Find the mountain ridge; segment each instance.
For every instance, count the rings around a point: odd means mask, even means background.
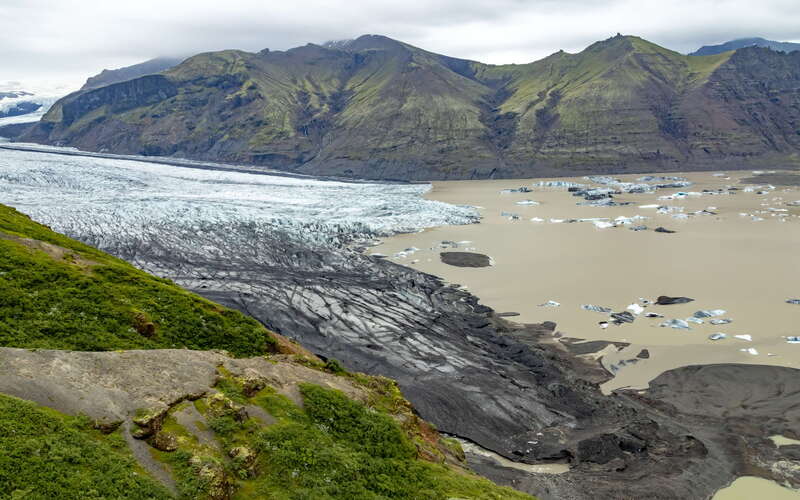
[[[560,52],[528,64],[492,65],[440,55],[379,35],[366,35],[330,46],[310,44],[285,51],[244,52],[232,50],[198,54],[161,73],[77,93],[62,99],[22,140],[129,154],[161,155],[251,164],[303,173],[375,179],[414,180],[565,175],[604,172],[733,168],[775,163],[786,167],[797,166],[800,142],[800,56],[755,48],[708,56],[685,56],[637,37],[620,35],[592,44],[579,54]],[[759,86],[758,79],[767,79],[772,87]]]
[[[715,45],[705,45],[688,55],[695,56],[712,55],[734,50],[736,50],[747,47],[762,47],[769,48],[776,51],[790,52],[800,50],[800,43],[792,42],[783,42],[765,39],[761,37],[752,37],[748,38],[743,38],[732,40]]]

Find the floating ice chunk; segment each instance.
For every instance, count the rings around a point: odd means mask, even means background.
[[[516,202],[516,205],[532,206],[541,204],[539,202],[532,200],[522,200]]]
[[[685,320],[688,322],[689,322],[697,324],[703,324],[704,322],[702,319],[694,317],[690,317]]]
[[[594,226],[600,229],[610,228],[611,227],[615,227],[615,224],[611,222],[607,221],[596,220],[598,221],[593,221]]]
[[[787,336],[786,339],[787,343],[796,344],[800,344],[800,336]]]
[[[586,186],[583,184],[568,181],[552,180],[550,181],[540,181],[532,185],[535,187],[547,187],[570,188],[582,188]]]
[[[662,183],[652,186],[658,189],[671,188],[681,188],[691,186],[693,182],[685,181],[677,181],[679,182],[666,183]]]
[[[713,325],[719,325],[732,323],[733,319],[723,318],[721,319],[712,319],[708,322]]]
[[[614,219],[614,223],[618,225],[630,225],[637,221],[644,220],[648,218],[640,215],[635,215],[631,217],[620,216]]]
[[[623,205],[630,204],[629,202],[620,203],[615,201],[611,198],[603,198],[601,199],[593,200],[589,200],[582,202],[577,203],[578,206],[592,206],[596,207],[613,206]]]
[[[618,324],[627,323],[632,323],[635,319],[634,315],[627,311],[622,311],[624,312],[612,313],[610,316],[614,319],[614,323]]]
[[[714,310],[701,310],[697,311],[692,315],[696,318],[708,318],[713,317],[720,316],[726,313],[726,310],[716,309]]]
[[[648,204],[646,205],[640,205],[639,208],[645,209],[658,208],[661,206],[657,204]]]
[[[644,231],[648,229],[649,228],[645,225],[637,225],[629,228],[630,230],[637,231]]]
[[[679,219],[684,220],[689,218],[688,214],[680,213],[676,213],[671,215],[671,217],[675,219]]]
[[[789,304],[800,305],[800,299],[787,299],[786,302],[787,303]]]
[[[609,325],[610,324],[606,321],[602,321],[598,323],[601,329],[607,329]]]
[[[676,329],[682,329],[689,330],[690,328],[688,322],[684,320],[680,319],[672,319],[661,323],[659,326],[664,327],[668,327]]]
[[[504,211],[500,213],[501,217],[506,217],[510,220],[517,220],[521,217],[517,214]]]
[[[581,309],[594,312],[604,313],[608,313],[612,312],[612,309],[610,308],[605,307],[596,305],[588,304],[582,304],[584,305],[580,305]]]
[[[657,205],[657,213],[667,214],[683,212],[684,211],[684,207],[676,206],[659,205],[658,207]]]
[[[561,219],[551,218],[549,220],[550,223],[561,223],[565,222],[565,219]]]
[[[670,176],[657,176],[647,175],[636,179],[637,181],[642,182],[647,182],[668,181],[687,181],[686,177]]]
[[[552,300],[548,300],[547,302],[537,305],[540,307],[559,307],[561,304],[558,302]]]
[[[740,349],[740,351],[745,352],[752,355],[757,355],[759,354],[757,350],[754,348],[742,348],[744,349]]]
[[[626,309],[631,312],[635,315],[637,315],[641,314],[644,310],[644,308],[638,304],[634,303],[629,305]]]
[[[661,314],[653,312],[649,312],[645,314],[645,317],[650,318],[661,318],[665,317]]]
[[[621,180],[606,176],[587,176],[583,178],[597,184],[609,185],[619,183]]]
[[[719,340],[721,340],[727,338],[727,334],[723,333],[716,333],[709,335],[709,339],[714,341]]]
[[[748,334],[741,334],[739,335],[734,335],[735,338],[746,341],[752,341],[752,336]]]
[[[544,222],[544,218],[534,217],[529,220],[532,222]]]

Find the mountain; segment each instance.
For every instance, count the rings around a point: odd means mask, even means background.
[[[787,53],[800,50],[800,43],[771,41],[757,36],[752,38],[745,38],[733,40],[716,45],[705,45],[689,55],[696,56],[703,56],[719,54],[725,52],[748,47],[762,47],[771,49],[775,51],[787,52]]]
[[[81,90],[87,90],[125,81],[151,74],[159,73],[177,65],[182,61],[182,58],[159,57],[126,67],[111,70],[105,69],[100,73],[87,79]]]
[[[182,498],[222,500],[233,498],[421,498],[532,499],[527,495],[498,486],[468,471],[459,442],[444,438],[417,414],[391,379],[346,372],[335,359],[326,362],[261,325],[258,321],[181,289],[172,282],[148,274],[116,258],[50,230],[10,207],[0,204],[0,365],[4,368],[0,383],[0,481],[8,498],[130,498],[153,499]]]
[[[596,43],[577,54],[559,52],[532,64],[491,65],[435,54],[385,37],[367,34],[354,40],[257,53],[230,50],[197,55],[162,73],[72,94],[59,101],[22,140],[127,154],[168,155],[197,159],[251,164],[306,173],[381,179],[415,180],[545,176],[608,172],[678,170],[797,165],[800,143],[800,52],[786,54],[755,47],[709,56],[684,56],[636,37],[619,35]]]

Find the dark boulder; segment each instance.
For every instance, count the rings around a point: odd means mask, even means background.
[[[681,304],[688,303],[694,301],[694,299],[686,297],[679,297],[659,296],[655,303],[658,305],[664,305]]]
[[[441,261],[446,264],[459,267],[487,267],[491,265],[491,260],[488,256],[481,254],[469,252],[441,252],[440,255]]]

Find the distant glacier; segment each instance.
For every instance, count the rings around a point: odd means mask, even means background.
[[[426,184],[394,184],[342,182],[171,166],[141,161],[58,155],[37,152],[0,150],[0,202],[15,207],[56,230],[114,253],[117,246],[130,244],[132,238],[181,233],[191,231],[204,232],[204,244],[217,238],[230,240],[246,236],[234,234],[238,229],[285,233],[288,238],[298,238],[308,246],[340,247],[354,241],[448,224],[463,224],[475,221],[478,216],[474,208],[451,205],[422,198],[431,186]]]

